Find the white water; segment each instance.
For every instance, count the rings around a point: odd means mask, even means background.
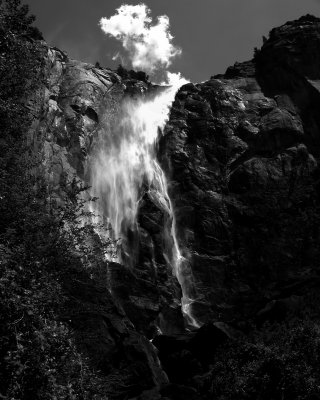
[[[182,255],[178,244],[175,217],[171,200],[168,194],[168,187],[166,178],[156,158],[156,153],[155,149],[159,134],[168,119],[171,106],[177,91],[181,85],[188,82],[176,74],[168,74],[169,79],[168,86],[152,98],[130,98],[123,103],[118,123],[110,129],[106,129],[99,143],[99,148],[91,167],[92,194],[100,199],[95,204],[94,214],[101,216],[95,222],[105,222],[109,230],[100,229],[98,232],[101,238],[119,240],[112,250],[116,259],[121,262],[121,244],[129,230],[134,231],[136,222],[142,185],[147,182],[150,196],[170,215],[171,225],[172,248],[169,255],[165,255],[171,265],[181,287],[183,295],[181,300],[182,310],[189,325],[198,327],[196,320],[192,317],[190,307],[192,303],[192,299],[189,293],[189,285],[183,270],[187,262]]]

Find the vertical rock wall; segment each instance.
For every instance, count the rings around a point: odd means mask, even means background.
[[[319,110],[320,100],[319,88],[320,20],[309,15],[271,31],[271,35],[252,61],[236,64],[225,73],[200,84],[189,84],[179,89],[160,149],[160,157],[171,177],[171,193],[176,209],[181,243],[191,260],[197,300],[194,306],[195,315],[204,322],[213,319],[232,321],[255,316],[259,309],[272,300],[298,294],[294,285],[306,286],[318,275],[319,231],[317,227],[319,214],[318,169],[320,130]]]
[[[203,323],[212,320],[228,322],[240,328],[248,318],[262,318],[276,304],[290,304],[292,296],[302,296],[312,287],[319,285],[319,229],[320,211],[318,162],[320,143],[319,95],[320,20],[307,16],[272,31],[270,37],[252,61],[236,64],[224,73],[200,84],[189,84],[182,87],[176,97],[168,124],[159,144],[159,159],[169,178],[169,189],[177,219],[178,239],[184,257],[190,261],[188,275],[194,290],[193,314]],[[66,278],[65,289],[69,300],[67,317],[78,335],[79,343],[97,366],[114,382],[121,382],[119,396],[133,396],[146,389],[165,384],[167,379],[160,367],[155,350],[146,337],[152,338],[160,328],[166,334],[182,333],[184,326],[180,306],[181,291],[164,255],[169,217],[144,188],[140,204],[137,231],[128,233],[127,245],[132,244],[134,267],[104,260],[97,254],[102,271],[98,282],[86,270]],[[33,104],[35,118],[31,132],[35,151],[41,151],[50,195],[58,204],[73,179],[85,183],[89,181],[88,166],[99,136],[105,130],[111,131],[123,97],[147,95],[158,89],[146,82],[143,75],[122,78],[113,71],[71,60],[60,50],[49,48],[46,63],[46,81]]]

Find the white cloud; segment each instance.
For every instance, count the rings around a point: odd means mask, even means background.
[[[181,49],[171,44],[173,37],[170,33],[170,29],[169,18],[165,15],[158,17],[155,23],[150,15],[151,11],[144,3],[137,5],[123,5],[117,9],[117,13],[109,18],[102,18],[100,21],[100,27],[106,34],[111,36],[122,42],[123,47],[125,48],[129,55],[133,68],[142,70],[151,73],[160,68],[166,68],[170,65],[173,58],[181,53]]]

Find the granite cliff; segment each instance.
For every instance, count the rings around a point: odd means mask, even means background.
[[[266,322],[280,322],[309,307],[310,296],[319,289],[319,238],[320,200],[319,196],[320,118],[320,19],[308,15],[270,31],[269,37],[251,61],[235,64],[224,73],[199,84],[188,83],[180,88],[173,103],[169,119],[159,140],[158,159],[167,176],[175,216],[178,242],[187,261],[183,274],[190,283],[193,299],[192,314],[202,327],[196,331],[186,324],[181,311],[181,287],[164,255],[165,237],[171,217],[150,194],[147,187],[142,187],[136,231],[128,232],[126,246],[131,249],[131,263],[124,265],[104,258],[98,249],[93,270],[76,271],[63,281],[66,299],[66,312],[62,317],[76,333],[78,346],[110,382],[108,395],[110,399],[204,399],[217,394],[207,382],[218,347],[227,341],[242,340],[256,326],[261,327]],[[97,139],[106,126],[115,123],[123,98],[153,97],[161,88],[150,83],[144,73],[129,72],[122,69],[116,71],[71,60],[65,53],[55,48],[50,48],[42,41],[44,52],[44,81],[29,104],[34,117],[29,137],[34,150],[43,154],[43,169],[53,201],[59,204],[67,188],[67,182],[90,184],[88,170]],[[99,244],[99,237],[93,230],[87,240]]]
[[[258,312],[268,300],[296,295],[303,288],[317,283],[318,232],[316,219],[317,213],[319,138],[319,73],[318,62],[319,42],[319,19],[307,16],[272,30],[269,38],[251,61],[236,64],[228,69],[224,75],[218,75],[201,84],[183,86],[177,95],[160,149],[159,156],[171,174],[171,189],[177,211],[180,238],[192,256],[192,269],[198,301],[194,306],[196,315],[204,322],[213,318],[232,319]]]

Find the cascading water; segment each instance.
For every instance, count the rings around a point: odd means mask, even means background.
[[[196,320],[192,317],[190,307],[192,300],[190,293],[190,287],[183,270],[187,262],[181,254],[177,238],[176,222],[172,203],[168,193],[168,187],[165,175],[156,158],[155,146],[160,132],[164,127],[169,115],[170,109],[176,93],[180,86],[187,82],[178,75],[168,73],[168,85],[160,91],[152,98],[131,98],[124,101],[121,108],[119,120],[113,127],[105,130],[101,137],[98,145],[99,149],[95,155],[91,167],[91,174],[92,194],[99,199],[94,205],[95,222],[106,222],[108,230],[97,230],[101,238],[117,240],[117,244],[113,249],[114,257],[121,262],[123,248],[121,244],[129,230],[134,231],[137,217],[141,188],[144,182],[148,184],[150,196],[156,198],[161,207],[170,215],[171,224],[170,231],[172,246],[170,256],[165,255],[172,267],[182,289],[182,310],[188,324],[198,328]]]

